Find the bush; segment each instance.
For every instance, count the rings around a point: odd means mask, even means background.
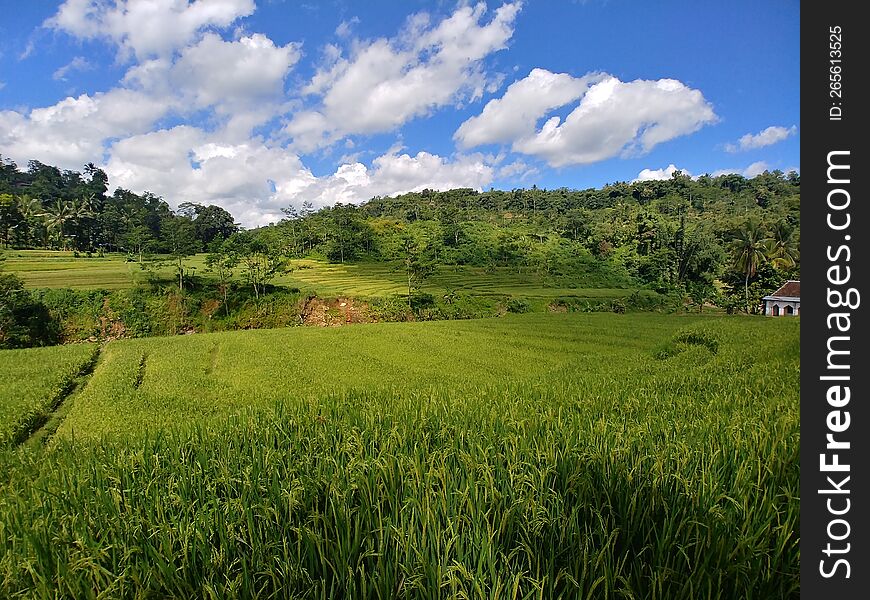
[[[386,297],[373,299],[370,304],[369,312],[374,321],[410,321],[412,316],[408,309],[407,301],[405,297],[397,296],[390,296]]]
[[[51,315],[46,306],[24,289],[22,280],[15,275],[0,273],[0,348],[19,348],[57,344],[60,339],[60,330],[59,323]]]
[[[519,298],[511,298],[507,304],[507,311],[511,313],[524,313],[531,312],[532,308],[528,300],[523,299]]]

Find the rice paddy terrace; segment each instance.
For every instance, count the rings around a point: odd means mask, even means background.
[[[797,598],[799,587],[799,322],[748,317],[588,314],[516,315],[486,320],[375,324],[336,329],[297,328],[114,341],[110,343],[0,352],[0,440],[0,597],[510,598]]]
[[[27,286],[33,288],[114,289],[130,287],[147,280],[148,274],[135,262],[125,262],[125,255],[109,254],[103,257],[74,256],[72,252],[27,250],[7,251],[6,270],[20,276]],[[376,297],[407,293],[407,281],[400,266],[389,263],[329,263],[307,258],[290,262],[291,270],[275,279],[273,283],[325,295],[345,295],[361,297]],[[429,292],[456,291],[479,295],[497,295],[548,298],[559,296],[571,296],[593,300],[618,298],[629,295],[636,290],[629,288],[547,287],[534,273],[520,273],[508,268],[487,269],[467,266],[440,266],[422,289]],[[185,262],[199,275],[210,277],[205,265],[205,255],[199,254]],[[173,265],[155,268],[156,275],[169,281],[173,280]]]

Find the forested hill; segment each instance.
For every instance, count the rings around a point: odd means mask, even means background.
[[[717,296],[715,281],[725,283],[734,300],[749,304],[747,296],[759,297],[786,278],[799,278],[800,202],[800,175],[773,171],[748,179],[736,174],[692,178],[678,173],[669,180],[611,184],[599,189],[571,190],[516,189],[511,191],[459,189],[440,191],[427,190],[390,197],[376,197],[360,206],[338,205],[315,212],[306,204],[301,211],[287,210],[288,219],[263,231],[264,236],[283,240],[292,254],[317,253],[333,261],[374,260],[402,260],[411,255],[427,256],[439,263],[532,271],[554,285],[646,285],[661,291],[682,290],[700,301]]]
[[[463,188],[441,192],[429,190],[390,197],[377,197],[364,204],[364,211],[370,216],[388,216],[413,220],[433,218],[443,217],[446,209],[465,215],[483,212],[508,213],[530,217],[567,216],[570,211],[580,209],[591,210],[612,208],[625,203],[649,206],[660,213],[722,211],[744,217],[746,210],[773,208],[772,204],[776,204],[787,211],[794,210],[797,219],[801,177],[794,171],[785,176],[781,171],[766,172],[750,179],[737,174],[729,174],[716,177],[705,175],[695,179],[678,173],[670,179],[627,183],[622,182],[583,190],[564,189],[544,190],[533,186],[529,189],[515,189],[510,191],[492,190],[484,192]]]
[[[316,210],[307,201],[299,208],[287,207],[282,222],[249,232],[239,232],[232,216],[220,207],[191,204],[184,198],[167,199],[180,208],[171,211],[169,201],[149,193],[137,194],[118,188],[109,196],[106,174],[89,164],[81,174],[32,161],[25,172],[9,161],[0,160],[0,238],[6,247],[125,251],[141,260],[144,253],[161,253],[181,256],[208,250],[217,254],[252,252],[268,256],[274,265],[288,258],[314,257],[336,262],[392,262],[423,279],[438,266],[461,265],[520,272],[539,278],[542,284],[563,287],[628,287],[641,285],[664,292],[681,291],[699,302],[714,298],[721,302],[722,289],[750,310],[759,296],[776,288],[783,279],[799,278],[800,180],[798,173],[765,172],[749,180],[737,174],[691,178],[678,172],[669,180],[611,184],[598,189],[520,189],[509,191],[431,190],[373,199],[360,205],[338,204]]]

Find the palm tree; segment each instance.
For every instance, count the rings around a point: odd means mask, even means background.
[[[736,238],[732,241],[730,246],[732,254],[734,267],[746,276],[744,281],[746,308],[748,314],[750,311],[748,287],[749,280],[757,273],[758,267],[767,260],[764,232],[760,224],[750,218],[744,225],[742,229],[738,230]]]
[[[87,237],[86,249],[91,250],[90,228],[86,226],[86,221],[94,216],[94,196],[92,193],[89,197],[85,197],[74,200],[69,204],[70,219],[73,223],[75,227],[74,232],[76,239],[76,245],[78,249],[82,249],[82,245],[79,236]]]
[[[789,269],[795,266],[799,259],[799,247],[793,238],[794,229],[785,221],[779,221],[772,229],[769,237],[764,240],[765,249],[768,257],[774,267],[778,269]]]
[[[43,220],[44,214],[42,203],[39,199],[25,196],[19,200],[19,210],[26,222],[28,239],[33,240],[40,239],[45,246],[46,244],[45,233],[45,229]]]
[[[42,213],[45,220],[45,226],[49,234],[53,237],[57,239],[59,245],[65,247],[64,234],[64,230],[65,226],[74,216],[69,204],[58,199],[48,208]]]

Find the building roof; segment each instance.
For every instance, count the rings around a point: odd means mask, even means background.
[[[773,293],[765,298],[800,298],[800,280],[789,280]]]

